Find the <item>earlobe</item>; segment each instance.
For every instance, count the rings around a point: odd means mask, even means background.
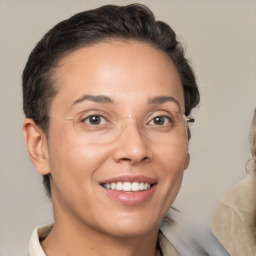
[[[42,131],[35,123],[32,119],[28,118],[26,118],[23,123],[23,132],[29,156],[32,163],[40,174],[45,175],[50,173],[49,169],[48,152],[47,139],[45,135]]]
[[[184,170],[188,168],[190,160],[190,155],[191,154],[187,153],[184,164]]]

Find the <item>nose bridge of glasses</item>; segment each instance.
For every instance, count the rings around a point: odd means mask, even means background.
[[[144,138],[142,128],[143,124],[141,121],[141,120],[134,116],[130,115],[125,115],[127,116],[119,117],[120,118],[118,122],[119,123],[118,127],[119,126],[118,130],[117,129],[115,129],[116,133],[117,131],[119,132],[114,136],[118,138],[120,137],[118,136],[124,136],[128,138],[128,139],[135,135],[136,137],[138,136],[141,140],[143,136]]]
[[[136,117],[132,115],[127,115],[122,118],[121,119],[121,133],[127,125],[135,125],[140,131],[140,129],[142,125],[141,121]]]
[[[142,120],[135,116],[131,115],[125,115],[127,116],[123,116],[120,121],[121,124],[120,125],[119,135],[125,132],[125,131],[128,127],[129,132],[131,132],[130,128],[132,128],[132,131],[138,133],[139,136],[144,137],[143,126],[144,125],[143,120]]]

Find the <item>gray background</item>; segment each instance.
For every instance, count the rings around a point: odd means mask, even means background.
[[[248,132],[256,101],[256,0],[171,0],[167,1],[141,0],[140,3],[144,3],[152,9],[158,19],[165,21],[172,26],[187,49],[187,55],[192,62],[196,72],[202,99],[200,108],[195,110],[193,114],[197,121],[192,126],[192,139],[190,144],[191,162],[190,167],[186,172],[180,193],[174,205],[181,211],[178,217],[177,230],[185,230],[187,235],[192,230],[199,230],[208,227],[212,215],[219,199],[225,192],[245,176],[244,168],[249,154]],[[0,131],[0,255],[21,255],[25,251],[32,230],[35,226],[53,221],[51,205],[44,192],[40,176],[30,164],[23,139],[22,128],[23,114],[22,109],[21,74],[28,56],[33,47],[50,28],[58,22],[78,12],[108,3],[121,4],[131,3],[133,1],[43,0],[0,0]]]

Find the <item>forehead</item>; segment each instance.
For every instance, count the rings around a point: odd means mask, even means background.
[[[112,41],[110,42],[103,42],[99,43],[79,49],[67,55],[60,61],[55,74],[59,89],[58,93],[53,101],[53,105],[59,103],[66,107],[85,94],[96,95],[105,95],[112,98],[117,102],[123,103],[132,102],[136,99],[142,102],[147,102],[149,98],[157,96],[170,96],[175,97],[183,109],[184,101],[183,91],[181,81],[174,65],[168,55],[146,43],[130,41],[126,42],[120,41]]]

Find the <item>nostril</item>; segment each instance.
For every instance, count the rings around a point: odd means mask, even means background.
[[[141,162],[145,162],[149,160],[151,158],[147,157],[144,157],[140,159],[132,157],[131,158],[125,157],[121,158],[118,160],[125,161],[129,162],[133,164],[134,163]]]
[[[122,158],[121,160],[127,161],[131,161],[131,159],[127,158]]]
[[[145,157],[141,160],[144,161],[144,162],[150,159],[149,158],[149,157]]]

